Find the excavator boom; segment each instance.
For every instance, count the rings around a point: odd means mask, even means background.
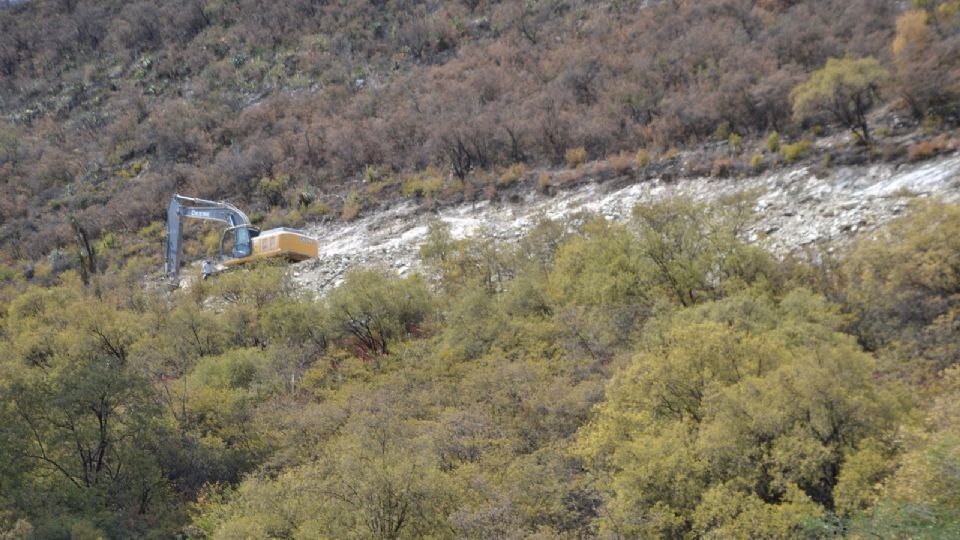
[[[228,203],[204,200],[175,194],[171,198],[168,209],[167,224],[167,240],[165,262],[165,273],[170,276],[176,276],[179,271],[179,267],[182,239],[182,218],[188,218],[210,220],[225,223],[230,227],[234,227],[251,224],[245,213]]]

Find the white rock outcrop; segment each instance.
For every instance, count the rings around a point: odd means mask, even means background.
[[[687,196],[705,202],[746,190],[757,194],[755,223],[745,232],[745,240],[761,243],[777,253],[788,253],[817,243],[827,249],[874,229],[902,213],[913,198],[935,196],[951,202],[960,202],[960,156],[954,155],[922,163],[895,166],[887,164],[834,168],[820,178],[808,167],[785,169],[743,179],[694,178],[668,182],[653,180],[615,189],[612,183],[590,183],[550,196],[532,193],[517,202],[481,202],[450,207],[434,212],[426,211],[410,201],[348,223],[309,226],[308,232],[320,240],[320,258],[294,265],[293,280],[307,289],[322,292],[340,283],[348,270],[357,266],[381,266],[403,274],[418,269],[418,251],[431,220],[440,219],[448,223],[455,238],[482,235],[505,241],[516,240],[542,216],[558,219],[583,211],[594,212],[615,220],[629,220],[633,206],[672,196]]]

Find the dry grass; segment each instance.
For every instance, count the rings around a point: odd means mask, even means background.
[[[956,141],[952,141],[944,136],[918,142],[909,147],[907,154],[907,159],[911,162],[923,161],[952,150],[957,147]]]
[[[622,174],[630,170],[632,166],[632,159],[626,153],[620,153],[608,156],[607,161],[611,169],[617,173]]]
[[[586,149],[583,147],[569,148],[565,153],[565,160],[568,166],[572,168],[576,168],[586,163],[588,156]]]
[[[498,181],[499,185],[504,186],[509,186],[514,184],[523,179],[527,173],[527,167],[522,163],[515,163],[508,168],[500,177]]]
[[[638,167],[645,167],[651,162],[652,158],[651,153],[645,149],[641,149],[636,152],[635,161]]]
[[[553,185],[553,181],[551,175],[545,172],[541,172],[538,176],[537,180],[537,184],[538,190],[542,193],[547,193]]]
[[[733,160],[728,158],[719,158],[714,160],[711,170],[711,176],[718,178],[726,178],[733,172],[734,166]]]
[[[360,195],[356,191],[352,191],[345,199],[341,212],[341,218],[345,221],[351,221],[359,216],[361,210],[363,205],[363,201]]]

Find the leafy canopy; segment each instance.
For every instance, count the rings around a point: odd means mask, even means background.
[[[826,112],[865,142],[870,142],[870,136],[866,115],[878,98],[880,89],[888,81],[889,73],[874,57],[856,58],[845,57],[840,59],[830,57],[824,67],[814,72],[807,81],[796,86],[790,94],[794,115],[799,118],[811,117]]]

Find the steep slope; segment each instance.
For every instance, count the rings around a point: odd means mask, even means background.
[[[479,235],[508,243],[519,238],[541,218],[564,219],[581,212],[595,213],[616,221],[627,221],[634,206],[680,195],[705,203],[742,193],[756,198],[752,223],[742,234],[744,238],[781,254],[809,249],[830,251],[860,234],[867,233],[899,216],[914,198],[935,197],[950,202],[960,202],[960,157],[954,155],[919,164],[846,166],[815,172],[805,165],[740,179],[693,178],[674,181],[653,180],[620,187],[617,182],[591,183],[551,196],[528,194],[494,203],[486,201],[456,205],[432,211],[410,201],[349,222],[312,225],[307,230],[319,239],[321,257],[293,266],[294,279],[308,289],[323,291],[340,283],[347,270],[375,266],[390,268],[404,274],[418,266],[418,249],[427,234],[429,223],[439,220],[447,224],[456,239]]]
[[[911,26],[916,32],[899,36],[901,56],[889,58],[901,2],[860,0],[599,2],[583,0],[316,3],[300,0],[257,2],[37,0],[0,7],[0,243],[10,261],[35,260],[72,244],[71,215],[94,237],[112,233],[130,236],[158,220],[172,191],[231,201],[250,210],[266,224],[297,224],[322,216],[346,216],[402,197],[403,188],[430,166],[447,202],[481,200],[491,177],[519,162],[532,168],[583,159],[598,159],[647,147],[654,154],[731,137],[759,140],[775,129],[792,141],[830,118],[794,119],[790,106],[789,91],[832,57],[877,57],[894,75],[884,100],[901,105],[908,129],[927,116],[936,131],[955,123],[958,31],[954,2],[932,2],[925,9],[936,14],[936,22]],[[375,179],[386,186],[375,195],[363,192],[362,179]],[[750,161],[747,153],[731,164],[742,169]]]

